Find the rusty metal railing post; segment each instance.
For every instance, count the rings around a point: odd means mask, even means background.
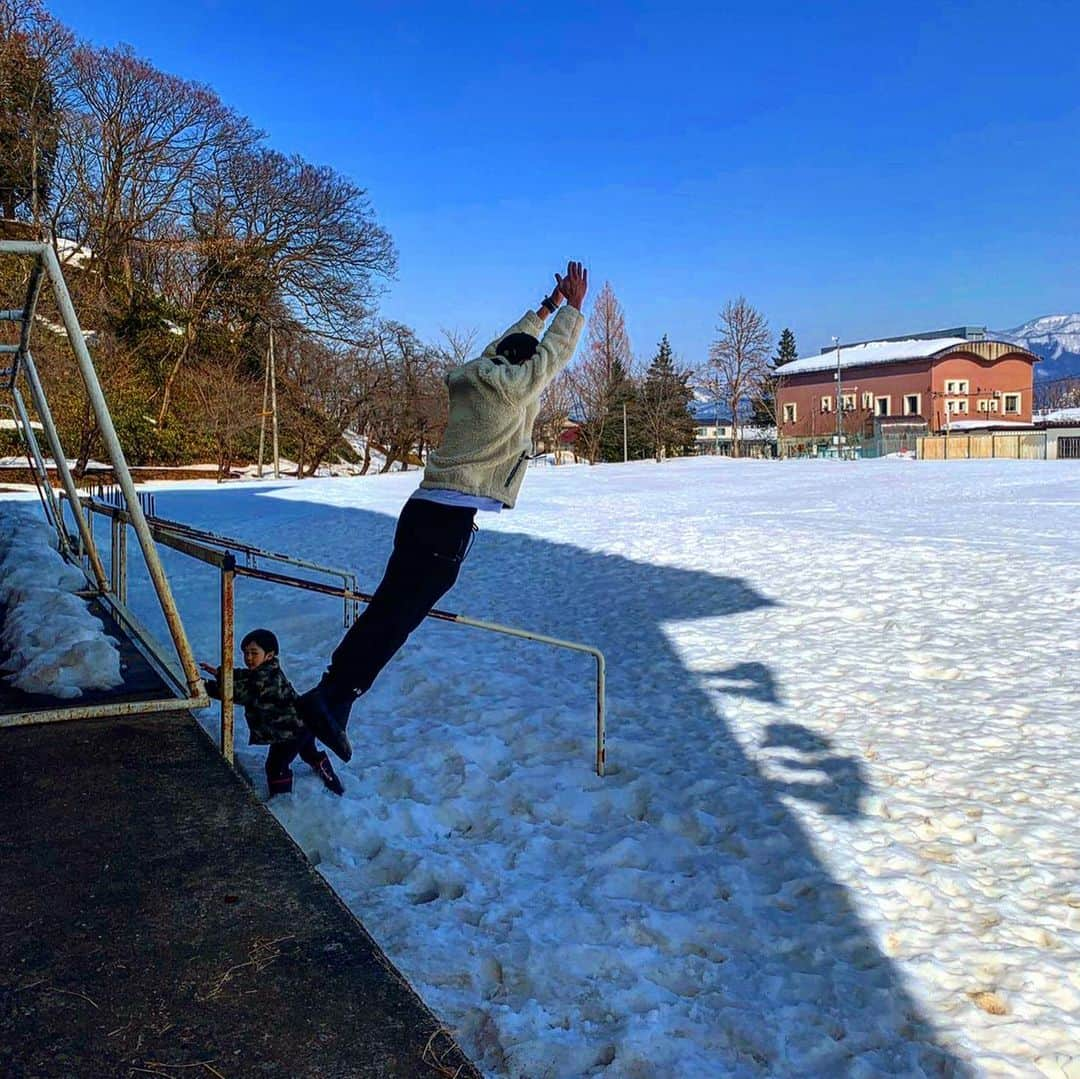
[[[227,552],[221,567],[221,656],[218,682],[221,700],[221,716],[220,747],[222,754],[231,766],[234,762],[234,714],[233,691],[234,633],[234,602],[235,558]]]
[[[596,774],[601,777],[605,775],[606,753],[606,720],[605,713],[606,691],[606,668],[604,656],[597,651],[594,655],[597,666],[597,709],[596,732],[596,760],[595,764]]]

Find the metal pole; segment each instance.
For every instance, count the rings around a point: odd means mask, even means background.
[[[834,336],[833,339],[836,343],[837,359],[836,379],[837,385],[837,456],[840,460],[842,456],[842,437],[843,433],[842,422],[842,392],[841,355],[840,351],[839,338]]]
[[[43,245],[42,254],[60,314],[65,326],[118,483],[124,493],[133,525],[166,620],[192,696],[199,696],[201,680],[166,576],[151,535],[116,431],[56,256],[50,246]],[[78,510],[77,495],[72,510]]]
[[[278,428],[278,419],[276,389],[276,364],[275,359],[273,330],[271,326],[269,347],[270,351],[270,377],[272,424],[272,440],[274,479],[280,478],[279,437]]]
[[[21,394],[17,387],[12,387],[12,394],[18,414],[35,467],[41,477],[41,488],[44,492],[46,513],[57,532],[61,551],[71,551],[66,529],[63,522],[62,512],[49,479],[47,469]]]
[[[269,358],[267,360],[264,375],[264,389],[260,419],[260,429],[257,477],[263,479],[263,467],[267,409],[269,392],[270,372]]]
[[[56,430],[54,421],[42,388],[31,352],[27,349],[24,354],[23,368],[26,375],[35,409],[41,421],[60,481],[69,501],[82,544],[83,551],[89,559],[94,578],[101,592],[109,591],[109,582],[81,505],[79,495]]]
[[[596,761],[595,766],[597,775],[603,777],[605,773],[606,755],[606,721],[605,712],[606,690],[606,678],[605,661],[602,654],[597,653],[595,657],[597,665],[597,713],[596,736]]]
[[[233,691],[234,635],[234,596],[235,560],[231,554],[227,554],[221,568],[221,596],[220,600],[221,628],[221,657],[218,682],[221,699],[221,715],[220,748],[223,755],[230,765],[234,763],[234,714]]]
[[[625,464],[628,460],[628,446],[627,423],[627,406],[625,400],[622,405],[623,423],[624,460]]]

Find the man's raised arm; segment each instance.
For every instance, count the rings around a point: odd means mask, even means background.
[[[509,396],[521,398],[540,393],[546,386],[572,358],[584,321],[581,311],[588,286],[587,271],[580,262],[568,262],[566,277],[556,274],[558,296],[568,302],[560,309],[548,330],[539,341],[535,355],[519,365],[503,365],[485,376]],[[539,321],[539,316],[530,312],[528,316]]]

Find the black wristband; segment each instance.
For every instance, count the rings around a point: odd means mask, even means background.
[[[553,303],[549,296],[545,296],[538,307],[542,308],[546,307],[550,312],[554,312],[557,309],[557,305]]]

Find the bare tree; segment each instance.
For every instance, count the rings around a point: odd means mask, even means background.
[[[444,355],[447,368],[461,366],[473,358],[478,332],[475,328],[466,329],[445,327],[440,329],[442,339],[440,347]]]
[[[534,424],[533,435],[533,443],[543,446],[546,452],[554,452],[558,463],[563,433],[574,409],[575,396],[569,373],[565,370],[549,383],[541,394],[539,410]]]
[[[716,402],[724,402],[730,411],[733,431],[732,456],[740,457],[739,422],[743,407],[757,391],[764,373],[771,348],[771,337],[765,317],[748,303],[744,297],[726,303],[720,315],[716,338],[710,348],[709,360],[703,381]]]
[[[188,385],[202,422],[202,426],[215,455],[218,483],[226,477],[242,446],[244,439],[257,427],[261,386],[258,380],[242,373],[231,363],[207,363],[199,368]]]
[[[569,383],[574,399],[574,410],[581,423],[578,436],[583,452],[590,464],[595,464],[601,457],[605,432],[611,415],[613,391],[629,378],[633,360],[624,314],[610,283],[606,281],[594,303],[589,317],[586,334],[586,346],[577,363],[570,369]]]
[[[118,282],[125,286],[125,297],[129,302],[136,289],[133,261],[135,243],[150,239],[152,225],[164,230],[186,214],[195,186],[217,158],[252,142],[255,133],[208,88],[162,73],[127,48],[97,50],[85,47],[74,50],[71,67],[71,97],[80,122],[68,127],[63,167],[73,179],[66,193],[70,201],[65,211],[76,238],[90,248],[103,283]]]
[[[1080,407],[1080,377],[1067,376],[1062,378],[1034,383],[1035,410],[1048,410]]]
[[[376,277],[389,277],[396,267],[396,255],[388,233],[376,222],[364,190],[329,169],[262,148],[228,155],[214,175],[213,186],[204,192],[202,218],[211,223],[214,236],[230,237],[238,250],[230,253],[239,262],[226,277],[222,297],[236,307],[240,319],[250,319],[266,295],[278,295],[291,317],[301,324],[347,338],[370,312],[378,291]]]
[[[437,443],[445,424],[447,406],[445,385],[442,379],[442,357],[438,349],[425,345],[411,329],[399,323],[388,321],[378,324],[372,338],[372,362],[379,374],[379,391],[376,401],[371,431],[375,441],[386,456],[381,472],[388,472],[396,462],[405,468],[420,461],[423,448]]]

